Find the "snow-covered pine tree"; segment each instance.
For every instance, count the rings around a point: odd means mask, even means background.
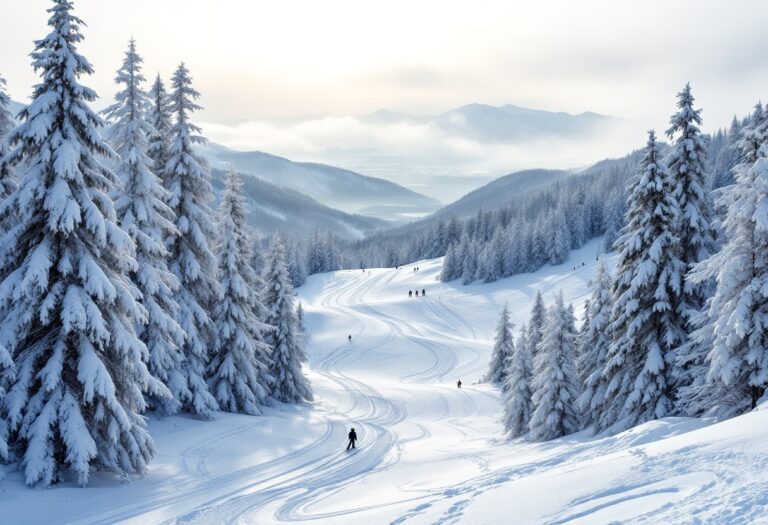
[[[465,251],[462,272],[462,283],[466,285],[471,283],[475,280],[477,276],[478,261],[480,254],[477,240],[473,240],[468,243],[466,253]]]
[[[503,385],[506,378],[506,365],[507,361],[512,355],[514,351],[514,343],[512,331],[513,326],[510,322],[508,307],[506,303],[503,309],[497,326],[493,349],[488,371],[485,377],[485,382],[500,383]]]
[[[323,244],[323,251],[325,255],[325,266],[323,270],[325,272],[329,272],[339,270],[341,267],[341,262],[337,247],[336,241],[333,235],[330,231],[327,231]]]
[[[286,246],[286,255],[288,262],[288,270],[291,281],[296,286],[300,286],[306,281],[307,273],[305,262],[306,256],[303,245],[296,240]],[[262,259],[258,276],[263,273],[264,265],[263,257],[260,253]],[[261,281],[259,276],[259,282]]]
[[[670,368],[672,350],[685,339],[684,320],[677,307],[682,288],[682,276],[686,267],[677,257],[679,240],[676,236],[679,215],[678,202],[672,192],[673,182],[660,160],[655,134],[651,130],[637,176],[632,181],[628,199],[627,222],[615,244],[619,259],[613,290],[614,302],[610,324],[611,341],[599,389],[603,394],[603,401],[596,416],[597,428],[601,430],[621,431],[641,423],[668,415],[672,408]]]
[[[190,395],[180,400],[183,408],[208,419],[219,406],[209,391],[205,378],[209,357],[209,350],[215,339],[215,331],[209,314],[218,295],[217,262],[210,248],[216,232],[208,205],[212,196],[207,165],[194,151],[194,144],[205,142],[198,134],[200,129],[189,121],[189,113],[200,108],[194,101],[200,94],[192,88],[188,70],[183,63],[174,72],[170,107],[175,120],[171,130],[170,155],[164,171],[164,176],[170,196],[168,204],[175,214],[177,234],[170,236],[167,241],[170,251],[169,267],[179,280],[181,286],[175,296],[179,309],[179,319],[186,336],[183,347],[184,363],[183,373]]]
[[[609,326],[613,304],[613,296],[611,292],[612,279],[602,258],[599,265],[597,274],[590,284],[591,294],[588,303],[588,309],[585,313],[585,323],[579,338],[580,349],[576,365],[578,375],[582,385],[582,393],[578,401],[578,406],[584,427],[594,423],[594,415],[603,402],[603,390],[605,386],[601,380],[606,358],[611,340]]]
[[[731,389],[719,381],[706,381],[710,365],[707,357],[715,344],[715,335],[716,321],[710,317],[711,297],[707,304],[689,319],[689,338],[676,352],[675,361],[678,387],[676,407],[680,413],[692,416],[698,416],[707,412],[715,412],[721,415],[732,415],[739,412],[737,408],[743,401],[743,396],[739,394],[738,389]],[[758,102],[755,106],[753,112],[738,130],[739,135],[733,141],[730,153],[740,160],[729,175],[735,181],[735,174],[751,169],[753,165],[761,155],[761,149],[766,137],[760,130],[766,121],[762,104]],[[717,204],[727,215],[733,202],[740,194],[739,188],[733,186],[720,190]],[[702,274],[704,265],[709,264],[706,259],[699,266],[698,275]],[[710,271],[711,281],[716,280],[717,274]],[[693,270],[688,274],[691,279],[693,274]]]
[[[311,401],[313,397],[310,385],[301,368],[307,358],[302,344],[303,340],[298,329],[298,320],[294,304],[294,294],[292,285],[288,276],[282,240],[277,234],[272,240],[267,258],[267,262],[264,277],[265,285],[263,303],[267,310],[266,323],[275,329],[268,335],[267,341],[271,348],[272,365],[270,371],[273,381],[271,390],[274,398],[284,403],[299,403],[303,401]]]
[[[701,117],[701,110],[693,108],[694,99],[689,83],[679,94],[677,103],[678,111],[670,119],[671,126],[667,131],[667,136],[671,138],[678,137],[666,160],[674,194],[678,202],[679,216],[677,236],[680,258],[687,272],[695,264],[703,260],[715,251],[714,230],[711,224],[712,208],[705,165],[706,159],[706,138],[700,133]],[[708,295],[707,285],[689,282],[683,275],[683,291],[679,303],[680,312],[687,320],[696,312],[702,309]]]
[[[146,408],[142,393],[150,377],[141,355],[147,350],[136,335],[133,324],[146,317],[146,311],[133,299],[139,294],[126,275],[136,268],[133,242],[119,226],[109,192],[120,182],[97,158],[115,155],[99,134],[104,122],[88,107],[97,95],[79,82],[79,77],[93,73],[88,60],[77,52],[82,21],[73,15],[70,0],[55,0],[49,10],[51,33],[34,44],[33,67],[41,71],[42,81],[35,86],[31,104],[19,114],[23,122],[10,135],[9,163],[24,170],[19,188],[10,195],[0,210],[0,222],[12,215],[17,225],[3,234],[0,244],[0,273],[5,276],[0,287],[0,345],[12,352],[18,373],[4,400],[8,421],[27,484],[47,486],[59,480],[68,467],[82,485],[87,483],[91,469],[108,469],[130,473],[143,472],[153,453],[153,444],[140,413]]]
[[[531,390],[532,366],[530,351],[527,339],[527,328],[523,325],[514,348],[513,355],[506,361],[506,375],[504,389],[504,413],[503,420],[505,431],[509,437],[514,438],[522,436],[527,433],[531,415],[533,411]]]
[[[180,407],[179,399],[188,396],[185,382],[180,375],[181,363],[183,359],[180,348],[186,336],[175,318],[178,313],[178,307],[173,297],[179,286],[178,280],[167,268],[168,251],[165,246],[165,239],[176,232],[173,222],[173,212],[165,205],[168,195],[157,176],[149,168],[151,161],[146,153],[148,135],[153,131],[145,116],[149,101],[141,86],[144,78],[141,72],[142,59],[136,52],[134,40],[131,40],[122,65],[115,80],[123,89],[116,94],[116,102],[104,111],[112,123],[110,140],[121,159],[115,171],[122,183],[115,200],[115,208],[120,226],[127,232],[136,247],[137,268],[131,271],[130,278],[141,293],[141,303],[149,314],[143,323],[137,324],[137,334],[148,349],[144,358],[153,379],[147,392],[149,406],[161,406],[166,413],[176,413]]]
[[[264,342],[264,337],[271,328],[259,320],[260,315],[265,315],[264,307],[260,302],[256,289],[256,278],[250,265],[251,254],[250,250],[251,244],[247,234],[246,207],[242,193],[242,183],[235,171],[230,171],[227,176],[220,206],[218,223],[219,235],[217,250],[219,262],[219,279],[221,286],[213,314],[218,336],[209,368],[211,389],[222,410],[245,413],[253,415],[260,414],[269,392],[270,347]]]
[[[0,159],[5,155],[5,138],[12,129],[14,124],[12,115],[9,109],[10,99],[5,90],[6,81],[5,78],[0,75]]]
[[[716,291],[708,306],[706,323],[701,323],[704,339],[708,335],[711,348],[706,358],[709,367],[704,384],[690,387],[700,391],[688,393],[707,411],[722,417],[729,417],[755,408],[768,387],[768,207],[768,161],[764,142],[758,158],[750,164],[748,151],[745,160],[733,170],[736,181],[725,198],[730,202],[724,224],[727,241],[719,252],[695,266],[689,278],[695,282],[715,278],[717,284]]]
[[[537,291],[535,300],[528,326],[527,341],[531,356],[534,358],[538,352],[543,335],[543,329],[547,314],[546,308],[544,304],[541,292]]]
[[[8,136],[14,125],[13,117],[9,109],[10,99],[5,90],[6,80],[0,75],[0,202],[6,198],[16,187],[16,182],[14,178],[9,164],[2,161],[8,151],[7,140]]]
[[[165,169],[170,156],[170,139],[172,123],[172,117],[169,97],[164,84],[158,73],[149,93],[151,105],[146,118],[153,127],[148,139],[147,155],[152,159],[152,171],[160,178],[164,187],[169,188],[169,183],[165,178]]]
[[[451,243],[448,247],[443,262],[443,266],[441,271],[440,280],[443,282],[449,282],[459,277],[460,273],[458,270],[459,261],[457,259],[456,243]]]
[[[761,150],[766,140],[766,127],[768,124],[768,119],[761,103],[759,101],[755,106],[753,112],[747,119],[741,130],[735,146],[740,165],[744,165],[740,169],[749,169],[757,160],[761,155]]]
[[[529,435],[533,440],[545,441],[571,434],[579,429],[579,421],[576,402],[580,394],[574,364],[576,356],[576,341],[573,316],[564,303],[562,292],[560,292],[547,315],[544,326],[544,334],[538,351],[533,360],[532,400],[534,408],[529,424]]]
[[[554,265],[561,264],[567,260],[571,245],[571,238],[568,224],[566,220],[565,215],[562,210],[558,210],[552,217],[551,225],[552,229],[551,236],[551,240],[549,247],[548,259],[549,263]]]
[[[304,312],[303,305],[300,301],[297,306],[297,316],[298,326],[301,333],[306,333],[306,328],[304,322]]]

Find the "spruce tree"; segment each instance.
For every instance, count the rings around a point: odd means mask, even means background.
[[[525,435],[528,430],[528,425],[533,411],[531,390],[532,370],[531,356],[527,339],[527,328],[523,325],[511,356],[506,361],[506,374],[503,398],[504,410],[503,420],[505,431],[509,437],[514,438]]]
[[[671,191],[674,183],[661,163],[655,136],[651,130],[638,175],[632,181],[628,203],[627,222],[615,244],[619,259],[613,290],[614,302],[610,324],[612,338],[599,387],[604,398],[597,414],[597,429],[620,431],[644,422],[668,415],[672,408],[670,366],[672,357],[671,351],[685,339],[684,321],[677,308],[682,290],[682,276],[686,268],[677,256],[678,201]]]
[[[182,62],[174,74],[170,108],[175,120],[171,130],[170,154],[164,173],[170,196],[168,203],[175,215],[177,232],[166,240],[170,250],[169,268],[179,280],[180,286],[175,298],[179,308],[179,319],[186,336],[183,347],[184,363],[183,373],[189,395],[180,400],[184,409],[207,418],[219,407],[210,392],[205,378],[210,349],[215,341],[215,330],[209,314],[218,295],[217,261],[210,247],[216,232],[208,205],[212,197],[207,164],[194,152],[194,144],[205,142],[198,134],[200,129],[189,121],[189,113],[200,108],[194,101],[200,94],[192,88],[188,70]]]
[[[506,367],[507,361],[512,355],[514,351],[514,344],[512,332],[513,326],[510,322],[508,307],[506,304],[502,311],[496,331],[493,350],[488,372],[486,373],[485,380],[487,382],[504,384],[506,377]]]
[[[273,381],[271,390],[273,398],[286,403],[299,403],[303,401],[311,401],[313,397],[310,385],[301,368],[303,363],[307,360],[298,326],[298,320],[294,303],[295,298],[292,285],[288,276],[282,240],[276,235],[272,240],[267,260],[264,278],[265,284],[263,303],[267,310],[266,323],[275,329],[266,337],[271,350],[272,363],[270,371]]]
[[[532,308],[531,315],[528,325],[527,340],[531,355],[534,359],[539,348],[543,335],[543,329],[547,314],[546,308],[544,304],[541,292],[537,291],[534,304]]]
[[[150,167],[152,161],[147,155],[147,139],[153,129],[145,117],[150,101],[140,85],[144,80],[141,70],[142,59],[136,52],[134,40],[131,40],[122,65],[115,80],[123,89],[116,94],[116,102],[104,111],[112,123],[111,140],[121,159],[115,171],[123,184],[115,199],[115,207],[120,226],[127,232],[136,247],[137,268],[130,273],[131,280],[141,293],[141,303],[148,312],[146,321],[137,325],[137,334],[148,349],[144,358],[153,379],[147,394],[150,406],[159,406],[168,414],[176,413],[180,407],[180,399],[190,396],[181,374],[183,357],[180,349],[184,342],[185,334],[175,319],[178,314],[178,308],[173,295],[178,290],[179,282],[167,265],[168,252],[164,240],[175,233],[173,211],[165,204],[168,194]]]
[[[697,416],[709,412],[715,412],[722,415],[734,415],[742,409],[737,408],[743,401],[743,396],[738,393],[738,389],[731,389],[719,381],[706,381],[710,365],[707,357],[715,344],[715,334],[716,322],[710,315],[712,297],[709,302],[689,319],[690,338],[676,352],[676,366],[679,388],[677,394],[676,405],[679,412],[686,415]],[[753,112],[739,129],[731,147],[732,153],[739,161],[734,167],[730,176],[736,182],[734,175],[749,170],[760,157],[765,137],[761,130],[766,120],[762,104],[757,102]],[[740,192],[741,186],[735,185],[721,190],[718,205],[728,213],[737,197],[744,198]],[[705,259],[698,267],[698,271],[692,271],[688,274],[690,281],[695,281],[694,274],[700,276],[706,273],[710,276],[710,282],[717,278],[717,272],[711,267],[709,273],[704,271],[704,266],[710,263]],[[730,244],[732,240],[728,238],[726,244]]]
[[[0,202],[8,197],[16,187],[16,182],[14,178],[9,164],[2,161],[8,152],[7,139],[14,125],[13,117],[8,107],[10,103],[10,99],[5,90],[6,80],[0,75]]]
[[[147,154],[152,160],[151,170],[160,178],[164,187],[169,188],[169,182],[166,178],[166,166],[170,157],[170,141],[172,122],[172,116],[170,104],[170,99],[160,75],[158,73],[149,93],[150,103],[147,118],[152,127],[148,140]]]
[[[457,259],[457,248],[455,243],[451,243],[448,247],[443,262],[443,266],[441,271],[440,280],[443,282],[449,282],[459,277],[460,276],[459,267],[459,262]]]
[[[591,293],[585,315],[585,323],[579,338],[580,342],[579,356],[577,362],[577,373],[582,383],[582,393],[578,401],[578,407],[582,417],[583,424],[588,425],[594,423],[594,416],[604,400],[603,396],[605,386],[601,380],[606,358],[611,340],[609,329],[609,325],[613,303],[613,296],[611,292],[611,277],[606,267],[604,259],[600,259],[597,275],[590,283]]]
[[[0,286],[0,345],[13,354],[17,373],[5,399],[6,416],[28,485],[49,485],[61,479],[62,471],[69,468],[81,484],[86,484],[92,469],[108,469],[130,473],[143,472],[154,451],[141,413],[145,407],[142,391],[148,386],[149,374],[142,358],[147,349],[135,334],[134,323],[146,318],[146,312],[134,299],[139,293],[126,275],[137,268],[132,240],[118,225],[110,193],[120,182],[98,158],[115,156],[100,134],[103,121],[88,107],[97,95],[78,81],[81,76],[93,73],[91,65],[77,51],[82,21],[73,15],[70,0],[55,0],[49,11],[50,34],[35,43],[32,66],[41,72],[42,81],[35,86],[31,104],[19,114],[23,123],[11,133],[9,163],[24,170],[19,188],[9,196],[0,212],[0,222],[13,215],[16,225],[4,234],[0,245],[0,274],[5,276]]]
[[[701,117],[701,110],[693,108],[694,99],[689,83],[685,87],[679,94],[677,103],[678,111],[672,116],[667,134],[670,139],[677,137],[672,149],[666,161],[672,183],[672,190],[678,202],[679,218],[677,232],[680,258],[687,271],[715,251],[714,230],[711,224],[712,206],[709,195],[706,168],[707,139],[700,133]],[[707,285],[699,283],[693,283],[683,277],[683,292],[680,298],[679,311],[687,319],[702,308],[708,295]]]
[[[768,387],[768,207],[768,158],[763,144],[755,161],[750,163],[753,152],[744,150],[744,161],[734,169],[736,183],[731,187],[727,198],[730,204],[723,224],[727,240],[720,251],[694,267],[690,280],[696,282],[714,278],[717,284],[715,293],[707,308],[706,318],[697,334],[711,345],[706,360],[708,368],[703,384],[693,383],[687,395],[703,410],[689,410],[694,412],[705,411],[724,417],[736,415],[755,408]]]
[[[578,430],[579,422],[576,401],[579,396],[579,388],[574,365],[576,354],[576,340],[573,316],[565,305],[562,292],[557,297],[554,305],[550,308],[544,324],[544,335],[539,349],[533,360],[532,400],[534,408],[529,424],[529,434],[532,439],[538,441],[546,441],[570,434]]]
[[[230,412],[241,412],[253,415],[261,413],[261,408],[269,393],[270,348],[264,341],[264,335],[271,329],[259,320],[259,316],[265,313],[256,290],[256,278],[250,265],[251,257],[251,243],[247,234],[246,207],[242,193],[242,184],[240,178],[233,170],[227,176],[220,206],[218,225],[219,235],[218,247],[220,291],[214,311],[214,320],[218,336],[209,368],[211,389],[221,408]]]

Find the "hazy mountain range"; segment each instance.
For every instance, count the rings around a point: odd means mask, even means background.
[[[420,216],[433,212],[441,206],[436,200],[403,187],[395,183],[383,179],[362,175],[352,171],[318,163],[294,162],[281,157],[258,151],[240,152],[213,143],[209,143],[202,151],[213,167],[225,169],[231,166],[240,172],[252,175],[272,184],[303,193],[322,204],[349,213],[363,213],[381,218],[401,220],[409,216]]]
[[[364,122],[380,125],[392,125],[401,123],[420,124],[428,124],[436,127],[448,135],[466,137],[483,143],[513,143],[538,139],[544,137],[572,137],[590,134],[601,131],[607,126],[618,122],[616,118],[589,112],[573,115],[569,113],[530,109],[510,104],[499,106],[473,103],[432,116],[419,116],[383,109],[359,118]]]
[[[253,175],[243,174],[243,191],[249,208],[248,219],[254,230],[264,236],[279,231],[289,236],[308,237],[315,229],[321,232],[330,231],[340,237],[347,239],[359,239],[374,230],[386,227],[388,223],[382,220],[366,216],[350,214],[324,205],[300,192],[272,184]],[[225,170],[211,169],[212,183],[217,199],[224,185]],[[217,208],[218,202],[214,202],[213,208]]]

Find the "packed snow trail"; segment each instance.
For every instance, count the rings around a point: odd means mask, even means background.
[[[269,524],[274,523],[405,525],[464,523],[471,524],[540,523],[680,523],[699,522],[738,523],[765,521],[768,489],[768,413],[758,412],[715,425],[708,421],[674,418],[653,422],[613,437],[593,438],[583,433],[546,443],[506,442],[501,438],[499,394],[495,387],[476,383],[488,366],[494,328],[504,302],[509,303],[512,322],[519,326],[526,321],[537,289],[549,304],[560,289],[580,314],[588,280],[594,276],[599,240],[573,253],[567,264],[493,283],[467,286],[439,283],[440,260],[420,262],[418,273],[411,268],[346,271],[314,276],[299,290],[309,333],[310,378],[316,394],[315,404],[271,410],[261,417],[219,414],[214,422],[184,417],[153,419],[149,422],[159,450],[147,476],[124,484],[108,473],[96,473],[87,489],[76,488],[70,481],[47,491],[25,489],[19,473],[10,471],[0,483],[0,522],[26,523],[211,523]],[[358,449],[346,452],[346,435],[351,426],[359,433]],[[427,297],[408,297],[408,290],[426,289]]]

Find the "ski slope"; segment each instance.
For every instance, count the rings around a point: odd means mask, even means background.
[[[317,394],[314,405],[269,410],[263,418],[221,414],[211,423],[180,416],[149,421],[159,451],[145,478],[122,481],[107,473],[98,473],[84,490],[67,483],[48,490],[26,489],[18,472],[8,472],[0,484],[0,523],[232,523],[385,524],[634,523],[768,523],[768,413],[760,411],[718,424],[709,421],[675,418],[650,423],[613,437],[592,437],[584,433],[547,443],[507,442],[501,438],[499,392],[492,386],[476,383],[484,373],[489,359],[494,328],[503,303],[509,303],[512,319],[518,326],[527,319],[536,291],[541,289],[548,303],[560,289],[580,314],[599,248],[598,240],[571,254],[567,263],[486,285],[439,284],[440,260],[426,261],[405,268],[344,271],[314,276],[300,290],[309,332],[310,378]],[[356,427],[360,440],[358,450],[344,451],[348,427]],[[408,289],[426,290],[426,297],[408,297]]]

